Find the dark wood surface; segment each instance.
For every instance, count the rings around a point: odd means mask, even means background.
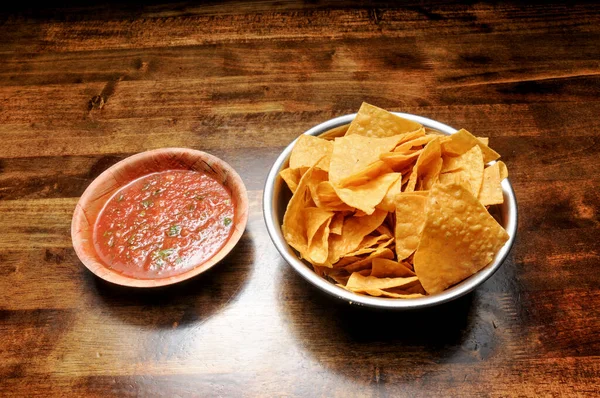
[[[463,4],[410,2],[245,2],[109,3],[73,1],[34,7],[17,1],[0,12],[0,395],[13,396],[535,396],[597,395],[600,383],[600,7],[590,4],[500,2]],[[486,137],[507,163],[520,208],[518,240],[501,270],[472,294],[436,309],[410,313],[380,312],[351,307],[323,295],[303,281],[282,259],[267,236],[261,212],[261,194],[267,171],[281,150],[300,133],[326,119],[356,111],[363,100],[388,109],[423,115]],[[222,158],[239,171],[250,193],[250,220],[240,244],[219,266],[189,282],[166,289],[143,291],[115,287],[98,279],[83,267],[71,247],[70,222],[76,201],[91,181],[115,162],[139,151],[170,146],[202,149]]]

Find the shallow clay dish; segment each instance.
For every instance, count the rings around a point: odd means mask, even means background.
[[[116,284],[135,287],[155,287],[173,284],[190,278],[205,272],[225,257],[239,241],[246,227],[248,214],[248,203],[247,192],[242,180],[232,167],[220,159],[204,152],[182,148],[164,148],[141,153],[122,160],[108,169],[92,182],[80,199],[74,212],[71,229],[72,241],[77,255],[86,267],[100,278]],[[224,246],[209,259],[183,273],[169,277],[153,279],[138,279],[123,275],[107,267],[97,254],[93,241],[93,230],[98,216],[105,204],[117,190],[134,180],[149,174],[168,170],[192,170],[204,172],[216,179],[231,192],[234,209],[234,228]]]

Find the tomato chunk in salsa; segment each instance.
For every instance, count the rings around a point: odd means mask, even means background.
[[[119,189],[107,202],[99,215],[94,228],[94,245],[101,259],[112,269],[124,275],[141,279],[156,279],[180,274],[211,258],[226,242],[234,226],[234,209],[230,192],[214,178],[202,172],[186,170],[170,170],[144,176]]]

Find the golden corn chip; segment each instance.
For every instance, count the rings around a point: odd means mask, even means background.
[[[399,173],[391,173],[382,175],[367,183],[359,186],[350,186],[342,188],[333,187],[341,200],[349,206],[361,210],[367,214],[371,214],[375,211],[375,207],[381,202],[390,188],[401,176]]]
[[[412,283],[418,279],[416,276],[412,277],[380,278],[369,276],[362,276],[361,274],[354,272],[350,277],[346,285],[347,288],[357,291],[363,291],[373,289],[377,289],[398,288]]]
[[[503,203],[503,195],[500,176],[500,162],[497,162],[483,170],[483,183],[479,192],[478,198],[482,205],[486,206]]]
[[[486,146],[489,146],[489,138],[487,137],[476,137],[478,140]]]
[[[380,160],[378,160],[354,174],[350,176],[346,177],[342,179],[338,182],[337,186],[343,187],[352,186],[357,186],[365,184],[378,177],[384,174],[394,173],[394,171],[388,164]]]
[[[396,215],[395,238],[395,249],[399,260],[403,260],[409,257],[417,248],[419,244],[421,235],[426,220],[425,208],[427,201],[427,197],[425,196],[413,193],[402,193],[396,197]]]
[[[472,275],[490,263],[498,251],[508,239],[508,234],[487,211],[485,207],[461,184],[451,184],[447,185],[437,184],[432,187],[426,208],[427,212],[426,221],[421,236],[421,240],[414,256],[414,266],[415,272],[427,293],[432,294],[440,292]]]
[[[412,139],[401,144],[397,146],[394,150],[395,153],[404,153],[410,151],[414,147],[419,147],[428,143],[434,139],[440,136],[434,135],[423,135],[423,136]]]
[[[422,166],[419,170],[419,178],[417,181],[417,191],[425,190],[429,190],[433,185],[439,178],[439,177],[443,162],[441,157],[434,159],[426,165]]]
[[[329,227],[333,213],[324,221],[313,235],[309,237],[307,251],[304,257],[313,264],[322,264],[326,262],[328,257],[328,239],[330,232]],[[323,217],[320,214],[318,218]]]
[[[332,184],[328,181],[322,181],[316,185],[314,194],[313,199],[318,207],[331,211],[352,211],[356,210],[353,207],[349,206],[342,201],[337,194]]]
[[[426,293],[421,284],[420,281],[416,281],[410,285],[404,286],[401,288],[394,288],[386,289],[386,291],[395,293],[408,295],[409,294],[417,294],[426,295]]]
[[[373,163],[379,160],[380,154],[391,151],[403,137],[397,135],[384,138],[369,137],[358,135],[348,135],[334,140],[329,172],[329,180],[335,185],[341,185],[340,183],[343,179],[359,173]]]
[[[380,159],[384,162],[391,168],[396,171],[401,170],[415,163],[417,159],[422,152],[422,149],[408,154],[400,152],[387,152],[380,155]]]
[[[449,136],[442,144],[442,149],[443,153],[456,156],[461,155],[469,150],[476,145],[480,147],[483,155],[484,163],[487,163],[491,161],[496,160],[501,156],[470,133],[466,129],[462,129],[457,132]]]
[[[500,176],[500,180],[502,180],[508,177],[508,171],[506,165],[501,161],[497,161],[498,164]]]
[[[308,244],[306,224],[302,219],[303,211],[312,200],[308,193],[307,182],[311,177],[314,170],[313,166],[303,175],[298,184],[297,188],[287,206],[283,221],[282,230],[284,237],[288,243],[302,255],[306,252]]]
[[[392,259],[394,255],[393,251],[388,248],[382,247],[378,247],[375,251],[369,254],[365,257],[359,257],[359,259],[353,262],[344,265],[343,269],[350,273],[360,271],[370,267],[373,259],[377,258],[381,258]],[[334,266],[338,269],[338,263]]]
[[[309,135],[302,134],[298,139],[291,153],[289,162],[290,168],[294,169],[302,167],[310,167],[315,166],[323,170],[328,171],[333,149],[333,143],[327,140]]]
[[[416,122],[399,117],[385,110],[363,102],[356,116],[350,125],[345,136],[354,135],[360,135],[370,137],[387,137],[413,131],[419,129],[423,126]]]
[[[376,230],[379,234],[390,237],[393,237],[394,235],[387,225],[383,224],[376,229]]]
[[[362,217],[349,217],[345,219],[342,229],[342,235],[330,235],[329,246],[329,252],[328,261],[331,265],[338,261],[340,257],[356,249],[366,235],[374,231],[384,220],[387,214],[385,211],[375,210],[373,214]]]
[[[363,255],[368,254],[379,251],[383,248],[390,246],[394,241],[394,237],[387,237],[381,234],[377,239],[377,241],[373,243],[369,242],[364,246],[360,247],[356,250],[342,257],[342,259],[346,257],[359,257]],[[356,261],[360,260],[360,258],[357,260]]]
[[[342,230],[344,219],[344,213],[340,212],[336,212],[332,219],[331,223],[330,224],[330,234],[342,235]]]
[[[482,186],[484,166],[482,154],[480,147],[474,146],[469,150],[460,156],[454,157],[444,157],[444,163],[442,167],[442,173],[446,173],[450,171],[455,174],[456,181],[462,181],[467,184],[471,192],[475,196],[477,196]],[[441,176],[440,181],[447,181]]]
[[[411,192],[415,190],[417,182],[417,178],[425,173],[418,169],[422,169],[426,172],[433,172],[439,168],[440,168],[438,160],[441,156],[441,147],[439,139],[434,139],[427,144],[420,155],[415,164],[405,189],[406,192]],[[427,167],[433,163],[436,167]]]
[[[395,298],[406,299],[410,299],[419,298],[425,296],[422,294],[417,293],[411,294],[401,294],[390,292],[391,291],[381,290],[376,289],[374,290],[370,290],[368,293],[373,296],[382,297]]]
[[[303,209],[303,219],[306,224],[307,242],[308,246],[310,246],[314,236],[320,228],[323,225],[327,222],[330,221],[334,214],[333,212],[327,211],[317,207],[311,207]]]
[[[372,260],[372,268],[370,276],[381,278],[384,277],[412,277],[416,274],[406,265],[402,262],[381,258],[376,258]]]
[[[282,170],[279,174],[283,180],[284,180],[293,194],[296,190],[301,176],[299,169],[285,168],[287,169]]]

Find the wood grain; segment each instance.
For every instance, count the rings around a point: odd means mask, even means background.
[[[8,5],[0,11],[0,358],[0,396],[589,396],[597,396],[600,383],[600,176],[600,46],[600,7],[593,2],[428,2],[298,1],[150,2],[75,1],[31,7],[26,1]],[[393,110],[422,115],[487,137],[506,162],[519,205],[519,227],[516,245],[500,270],[474,293],[441,307],[413,313],[388,313],[356,308],[324,296],[297,276],[273,247],[263,222],[261,196],[267,172],[281,150],[301,133],[327,119],[356,111],[363,100]],[[70,223],[78,198],[99,174],[119,161],[138,152],[165,147],[185,147],[206,151],[226,161],[238,171],[249,191],[249,225],[236,248],[215,268],[183,284],[142,292],[109,284],[92,275],[79,261],[71,245]]]

